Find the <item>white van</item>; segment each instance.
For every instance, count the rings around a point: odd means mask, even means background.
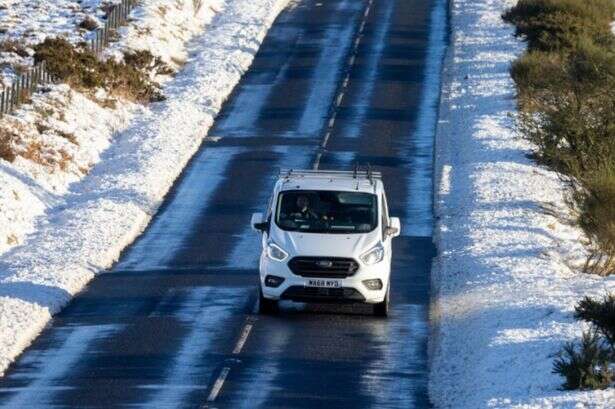
[[[252,217],[252,227],[262,233],[263,250],[260,259],[260,297],[259,308],[262,313],[270,313],[276,310],[278,301],[285,299],[302,302],[344,302],[373,304],[374,315],[388,316],[389,304],[391,260],[392,253],[391,240],[400,234],[400,220],[389,216],[385,192],[380,173],[370,171],[335,171],[283,170],[275,186],[266,213],[255,213]]]

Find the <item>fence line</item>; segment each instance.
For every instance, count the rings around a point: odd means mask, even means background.
[[[20,105],[29,99],[31,95],[35,92],[39,85],[47,85],[55,80],[46,68],[46,63],[43,61],[29,69],[24,73],[16,77],[11,86],[4,89],[0,95],[0,117],[6,114],[10,114]],[[118,28],[126,24],[130,13],[138,3],[138,0],[124,0],[112,6],[107,13],[104,26],[95,30],[91,39],[88,43],[88,48],[94,53],[99,56],[109,43]]]

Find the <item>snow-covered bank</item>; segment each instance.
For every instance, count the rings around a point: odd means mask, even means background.
[[[135,116],[139,116],[144,108],[123,98],[121,93],[116,94],[99,89],[96,93],[71,89],[65,84],[48,86],[46,91],[34,94],[31,103],[24,104],[12,114],[0,118],[0,254],[22,243],[35,228],[36,218],[55,205],[67,191],[70,184],[82,179],[99,160],[101,153],[109,147],[117,133],[125,129]],[[178,0],[171,5],[165,0],[148,0],[140,3],[132,12],[127,26],[123,27],[105,52],[105,58],[113,57],[121,61],[125,52],[148,49],[154,57],[168,62],[169,66],[157,75],[158,69],[154,68],[149,73],[157,83],[163,84],[172,78],[173,71],[181,67],[178,61],[186,61],[186,43],[206,26],[224,4],[223,0],[205,0],[196,9],[193,0]],[[11,29],[0,40],[19,39],[19,43],[30,48],[47,37],[62,36],[75,43],[88,37],[74,26],[86,9],[92,13],[108,2],[93,0],[78,7],[74,2],[22,2],[0,10],[0,26]],[[24,22],[25,32],[13,26],[16,16],[24,16],[33,10]],[[56,21],[57,25],[50,28],[48,19]],[[0,63],[5,54],[0,51]],[[27,36],[32,31],[36,36]]]
[[[554,173],[533,163],[527,156],[533,148],[513,132],[513,117],[516,111],[514,85],[508,71],[512,60],[524,50],[523,44],[513,37],[513,28],[501,20],[501,12],[515,3],[492,0],[451,0],[451,45],[446,56],[436,148],[436,188],[435,211],[438,219],[435,236],[438,252],[433,271],[434,304],[432,310],[432,325],[430,395],[437,408],[615,408],[615,390],[580,392],[558,390],[564,380],[551,372],[554,354],[560,350],[562,343],[579,337],[583,326],[572,317],[574,305],[585,295],[598,296],[615,289],[615,277],[604,278],[578,273],[578,266],[585,254],[582,231],[566,222],[567,208],[564,202],[565,187]]]
[[[223,10],[216,15],[204,33],[196,37],[187,49],[190,57],[186,66],[165,88],[166,101],[152,106],[141,113],[102,155],[101,160],[85,178],[71,185],[70,190],[46,215],[25,245],[11,250],[0,258],[0,371],[4,369],[29,343],[54,314],[99,271],[111,265],[127,245],[143,230],[173,182],[201,143],[221,106],[250,64],[269,27],[288,0],[228,0]]]

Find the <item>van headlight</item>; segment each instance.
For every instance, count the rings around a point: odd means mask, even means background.
[[[267,245],[267,256],[271,259],[276,261],[280,261],[280,262],[284,260],[288,257],[288,253],[284,251],[281,247],[270,241]]]
[[[362,255],[361,254],[360,258],[362,262],[367,265],[372,265],[380,262],[383,260],[385,251],[381,243],[379,243],[375,246]]]

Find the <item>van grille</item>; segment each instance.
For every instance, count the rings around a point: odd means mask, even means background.
[[[355,260],[349,258],[321,257],[294,257],[289,263],[289,267],[294,274],[305,277],[345,278],[354,275],[360,267]]]

